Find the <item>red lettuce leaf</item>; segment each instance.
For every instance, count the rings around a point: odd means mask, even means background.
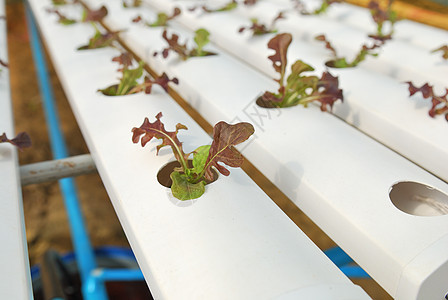
[[[161,148],[166,146],[170,146],[176,158],[181,163],[187,161],[188,155],[184,153],[182,147],[182,143],[178,139],[177,134],[180,129],[187,129],[186,126],[179,123],[176,126],[176,131],[172,132],[166,131],[164,125],[159,119],[163,116],[160,111],[156,116],[156,120],[154,123],[150,123],[148,118],[145,118],[143,124],[139,128],[135,127],[132,130],[133,134],[132,139],[133,143],[138,143],[140,139],[143,148],[148,142],[154,138],[161,139],[162,143],[156,147],[157,149],[157,155]]]
[[[29,136],[26,132],[20,132],[17,136],[12,139],[8,139],[5,132],[0,137],[0,143],[7,142],[15,146],[21,151],[25,148],[31,147],[31,140]]]
[[[443,96],[438,96],[434,94],[433,87],[427,83],[426,83],[420,87],[416,87],[411,81],[406,82],[409,86],[410,97],[411,96],[421,91],[422,96],[426,99],[431,98],[432,105],[428,113],[433,119],[437,115],[441,115],[445,114],[445,118],[448,122],[448,88]]]
[[[339,99],[343,102],[343,93],[342,89],[339,89],[339,84],[338,77],[334,77],[333,75],[328,72],[323,72],[322,75],[317,84],[317,89],[313,96],[318,96],[317,101],[321,103],[321,111],[327,111],[327,107],[330,107],[330,111],[332,109],[335,102]]]
[[[292,35],[288,33],[283,33],[277,35],[268,42],[268,48],[274,50],[276,53],[268,57],[272,61],[275,71],[279,73],[281,77],[277,81],[281,86],[279,90],[280,94],[284,84],[284,80],[285,72],[287,64],[287,51],[289,46],[292,41]]]
[[[205,177],[208,181],[213,179],[213,174],[211,168],[213,166],[223,175],[228,176],[230,173],[228,169],[217,163],[221,162],[231,167],[240,167],[243,162],[243,157],[233,146],[241,143],[248,139],[254,132],[254,128],[251,124],[243,122],[233,125],[231,125],[225,122],[221,121],[214,126],[213,135],[213,141],[211,145],[208,157],[204,169],[205,173]]]
[[[103,5],[103,6],[96,10],[87,10],[87,11],[84,18],[83,19],[84,22],[98,22],[102,20],[108,13],[108,12],[107,8]]]

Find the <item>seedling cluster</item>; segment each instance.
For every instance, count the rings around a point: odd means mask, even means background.
[[[157,18],[154,22],[150,22],[145,20],[139,15],[132,20],[133,21],[131,22],[144,24],[145,26],[152,27],[163,27],[168,26],[168,21],[169,21],[175,18],[181,14],[181,10],[180,9],[176,7],[170,16],[163,12],[158,13]]]
[[[264,35],[264,34],[275,33],[277,32],[277,29],[275,29],[275,24],[278,20],[283,19],[285,18],[283,12],[280,12],[272,21],[270,25],[266,25],[261,23],[259,23],[258,19],[254,18],[250,20],[252,24],[250,26],[244,27],[244,26],[240,28],[238,32],[241,33],[247,30],[251,31],[253,36]]]
[[[162,140],[162,143],[156,147],[158,153],[161,148],[166,146],[170,146],[176,159],[180,164],[180,168],[173,171],[170,176],[172,180],[171,190],[174,197],[180,200],[189,200],[199,198],[205,191],[205,185],[214,179],[212,167],[216,168],[222,175],[228,176],[231,172],[221,164],[223,163],[231,167],[240,167],[243,163],[243,156],[233,147],[247,140],[254,132],[254,127],[250,124],[244,122],[232,125],[222,121],[215,125],[213,131],[213,140],[211,144],[198,147],[197,149],[190,153],[185,153],[183,149],[182,144],[178,139],[177,134],[180,129],[188,129],[185,125],[178,123],[174,132],[170,132],[166,130],[164,125],[161,121],[162,113],[156,114],[156,121],[152,124],[147,117],[141,126],[132,128],[133,135],[131,140],[135,143],[141,142],[142,148],[154,138]],[[188,161],[192,155],[192,167],[189,166]]]
[[[305,7],[305,6],[301,0],[293,0],[295,8],[300,14],[305,15],[319,15],[324,13],[327,12],[328,8],[332,5],[336,3],[340,3],[344,1],[342,0],[322,0],[321,6],[312,11],[308,11]]]
[[[277,93],[266,91],[261,97],[261,103],[268,107],[287,107],[299,105],[308,106],[308,104],[315,101],[320,103],[322,111],[327,111],[329,106],[330,110],[338,99],[343,101],[343,94],[341,89],[339,89],[339,83],[338,78],[333,76],[328,72],[323,72],[321,77],[304,75],[307,72],[314,71],[314,68],[301,60],[297,60],[291,67],[291,73],[287,78],[285,83],[285,78],[287,62],[287,51],[292,39],[291,33],[284,33],[276,36],[268,42],[268,48],[274,50],[275,54],[268,57],[272,62],[274,69],[281,76],[276,81],[280,84]]]
[[[384,45],[386,41],[392,39],[392,35],[394,30],[394,25],[398,20],[396,12],[392,11],[391,8],[392,0],[389,1],[386,10],[381,9],[379,3],[374,0],[371,0],[368,5],[373,20],[377,26],[376,33],[368,35],[372,42],[363,44],[354,59],[350,62],[344,57],[338,56],[337,52],[331,43],[324,34],[317,35],[314,39],[325,43],[325,47],[331,51],[333,58],[326,63],[327,66],[337,68],[347,68],[356,67],[361,62],[365,60],[367,56],[375,57],[379,55],[378,49]],[[389,23],[389,33],[384,33],[385,23]]]
[[[183,44],[179,43],[179,35],[172,33],[169,38],[166,28],[163,32],[162,36],[164,40],[168,43],[168,47],[162,50],[162,54],[163,58],[167,58],[170,51],[176,52],[181,60],[187,60],[188,58],[215,55],[215,53],[202,49],[209,43],[209,32],[205,29],[201,28],[195,31],[194,41],[197,47],[189,48],[187,47],[187,43]],[[158,56],[158,52],[154,52],[154,56]]]

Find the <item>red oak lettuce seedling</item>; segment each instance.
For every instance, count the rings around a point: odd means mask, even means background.
[[[31,140],[29,136],[26,132],[20,132],[17,136],[12,139],[8,139],[5,132],[0,137],[0,143],[4,143],[7,142],[15,146],[21,151],[25,148],[31,147]]]
[[[257,18],[252,18],[251,21],[253,23],[249,26],[245,27],[241,27],[238,32],[241,33],[245,31],[246,30],[248,30],[252,31],[253,36],[262,35],[272,33],[276,33],[277,31],[275,28],[275,24],[278,20],[283,19],[284,19],[284,15],[281,11],[273,20],[270,25],[269,27],[264,24],[259,23]]]
[[[147,117],[139,128],[134,127],[132,130],[133,134],[132,139],[133,143],[141,142],[142,148],[153,138],[161,139],[162,143],[157,146],[157,155],[161,147],[170,146],[176,159],[180,164],[180,168],[173,171],[170,176],[172,180],[171,190],[174,197],[180,200],[189,200],[199,198],[205,191],[206,181],[213,181],[213,176],[212,167],[216,168],[220,173],[226,176],[230,174],[229,170],[219,163],[223,163],[231,167],[240,167],[243,162],[243,156],[233,147],[248,139],[254,132],[254,127],[250,124],[244,122],[232,125],[222,121],[215,125],[213,131],[213,141],[211,145],[207,145],[201,146],[191,153],[184,153],[181,142],[178,139],[177,134],[179,129],[187,129],[186,125],[177,124],[175,132],[170,132],[166,131],[164,125],[160,120],[162,113],[156,114],[156,122],[150,123]],[[188,159],[193,153],[192,168],[188,164]]]
[[[431,53],[433,53],[441,51],[442,53],[442,57],[444,60],[448,60],[448,45],[442,45],[442,46],[438,48],[431,51]]]
[[[163,27],[168,25],[168,22],[181,14],[181,10],[177,7],[175,7],[171,16],[169,16],[165,13],[161,12],[162,13],[158,13],[156,21],[155,21],[151,23],[142,19],[140,15],[136,17],[132,20],[132,22],[137,23],[142,23],[147,26],[150,27]]]
[[[88,44],[79,47],[78,50],[86,50],[102,48],[109,47],[115,47],[115,45],[113,45],[117,42],[119,35],[120,31],[115,31],[111,32],[107,31],[105,33],[101,33],[101,32],[95,25],[95,31],[94,35],[90,38]]]
[[[230,11],[236,9],[238,6],[238,2],[237,4],[236,0],[232,0],[223,6],[215,9],[211,9],[204,5],[191,8],[188,10],[193,11],[197,9],[195,8],[201,7],[204,12],[209,13],[219,12]]]
[[[370,34],[369,37],[381,41],[385,41],[391,39],[394,31],[394,24],[399,20],[396,12],[391,10],[391,7],[393,0],[389,0],[386,10],[381,9],[380,5],[377,1],[371,0],[368,5],[368,7],[370,10],[373,21],[377,24],[376,34]],[[388,34],[384,33],[384,25],[389,21],[390,28]]]
[[[104,89],[100,89],[99,91],[108,96],[113,96],[128,95],[143,92],[147,94],[151,94],[153,85],[159,85],[166,91],[168,91],[168,84],[171,82],[178,84],[177,78],[170,79],[165,72],[159,77],[152,79],[148,76],[144,76],[143,82],[139,83],[139,81],[142,77],[144,64],[143,62],[139,62],[137,67],[132,68],[132,60],[129,53],[122,53],[121,55],[113,58],[112,60],[119,63],[121,66],[119,70],[122,74],[122,76],[119,83],[110,86]]]
[[[299,11],[302,15],[319,15],[325,13],[332,4],[339,3],[343,2],[343,0],[323,0],[320,7],[317,8],[313,11],[307,11],[304,5],[301,0],[293,0],[295,9]]]
[[[409,86],[410,97],[411,96],[420,91],[423,97],[423,98],[427,99],[431,98],[432,106],[429,111],[429,115],[433,118],[437,115],[445,115],[445,118],[448,122],[448,89],[444,89],[447,90],[443,96],[438,96],[434,94],[433,87],[427,83],[426,83],[419,88],[415,86],[411,81],[406,82]]]
[[[328,72],[324,72],[321,77],[303,75],[303,73],[315,70],[311,66],[298,59],[291,67],[291,73],[286,80],[285,85],[285,77],[287,62],[287,50],[292,40],[292,35],[288,33],[284,33],[276,36],[268,42],[268,48],[274,50],[275,54],[268,57],[272,62],[275,71],[280,74],[280,78],[276,80],[280,86],[276,94],[266,91],[261,97],[261,101],[275,107],[288,107],[301,104],[305,106],[314,101],[320,102],[322,111],[327,111],[327,107],[332,108],[334,103],[339,99],[343,102],[343,96],[342,91],[339,87],[338,78],[333,76]]]
[[[86,9],[84,10],[80,20],[79,20],[68,18],[59,11],[60,10],[54,9],[47,9],[47,12],[56,14],[58,17],[58,23],[62,24],[63,25],[69,25],[74,24],[80,22],[98,22],[102,20],[108,13],[107,8],[103,6],[96,10],[90,10]]]
[[[371,56],[375,57],[379,55],[376,49],[381,47],[384,43],[384,41],[380,41],[374,42],[372,46],[367,46],[366,44],[362,45],[361,49],[355,57],[352,62],[348,62],[345,57],[339,57],[335,49],[330,42],[326,38],[323,34],[315,37],[316,41],[321,41],[325,43],[325,47],[330,50],[334,58],[326,63],[327,66],[337,68],[348,68],[357,66],[361,62],[368,56]]]
[[[162,36],[168,44],[168,47],[162,50],[162,54],[163,58],[167,58],[170,51],[177,53],[182,60],[186,60],[191,57],[199,57],[204,56],[215,55],[215,53],[203,50],[203,47],[209,43],[209,32],[202,28],[195,31],[194,41],[196,44],[196,48],[188,49],[186,44],[180,44],[178,35],[173,33],[169,38],[166,29],[163,33]],[[154,52],[154,56],[158,55],[158,52]]]

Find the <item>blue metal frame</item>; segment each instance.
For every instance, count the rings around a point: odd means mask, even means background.
[[[143,276],[140,270],[103,270],[97,269],[94,250],[91,245],[78,198],[76,186],[72,177],[59,180],[59,183],[63,196],[68,218],[71,235],[82,284],[83,295],[86,300],[104,300],[108,299],[104,281],[113,280],[144,280]],[[26,9],[27,23],[31,41],[31,46],[38,77],[39,87],[43,103],[51,146],[54,159],[59,159],[67,157],[68,153],[63,134],[61,130],[53,93],[48,74],[47,65],[35,21],[28,3],[27,2]]]

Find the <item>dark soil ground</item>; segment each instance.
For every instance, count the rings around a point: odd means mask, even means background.
[[[33,139],[33,148],[20,153],[20,164],[26,164],[52,159],[45,120],[29,43],[23,4],[19,1],[9,1],[7,9],[9,60],[16,132],[27,131]],[[23,196],[30,264],[34,265],[40,262],[44,252],[51,248],[63,253],[72,251],[72,246],[66,214],[58,183],[54,182],[23,187]],[[97,174],[76,177],[76,182],[80,199],[93,246],[112,245],[129,247],[125,236],[100,178]],[[279,191],[248,164],[245,168],[253,177],[288,215],[322,250],[334,246],[333,242],[318,228]],[[54,90],[63,131],[65,135],[70,155],[90,153],[84,141],[56,75],[50,64],[50,75]],[[359,284],[375,299],[392,299],[372,280],[363,279],[354,281]]]

